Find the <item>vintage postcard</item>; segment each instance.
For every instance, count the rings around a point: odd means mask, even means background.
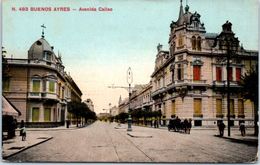
[[[258,0],[252,0],[118,0],[2,0],[2,7],[2,40],[1,44],[2,60],[2,162],[46,162],[127,163],[256,163],[258,159],[258,22]]]

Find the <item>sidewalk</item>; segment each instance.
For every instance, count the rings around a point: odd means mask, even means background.
[[[70,125],[69,129],[68,127],[67,129],[66,126],[55,127],[51,128],[27,128],[27,131],[31,133],[27,133],[26,141],[22,141],[21,138],[23,137],[19,136],[19,129],[16,130],[16,137],[3,141],[2,154],[2,159],[5,159],[11,156],[21,152],[27,149],[42,143],[47,141],[53,138],[52,136],[45,134],[32,133],[35,131],[49,131],[68,130],[73,130],[83,128],[87,126],[92,125],[90,124],[83,127],[78,127],[75,125]]]
[[[3,160],[11,156],[21,152],[32,147],[47,141],[53,138],[52,136],[45,134],[40,134],[28,133],[25,141],[20,140],[23,138],[20,135],[19,137],[19,133],[16,133],[16,136],[12,139],[10,139],[3,141],[2,152],[2,160]]]
[[[243,137],[238,129],[234,129],[232,130],[231,128],[231,132],[230,136],[228,136],[228,132],[229,131],[225,130],[224,135],[225,136],[221,137],[218,135],[214,135],[217,137],[230,140],[230,141],[240,143],[244,143],[244,144],[257,146],[258,144],[258,136],[254,136],[254,130],[253,128],[251,129],[247,129],[246,131],[246,135],[244,136]]]
[[[240,132],[238,127],[232,127],[230,133],[231,131],[231,136],[228,136],[228,132],[226,128],[223,137],[221,137],[217,134],[212,134],[213,136],[225,139],[228,139],[233,142],[242,143],[249,145],[258,145],[258,137],[253,135],[254,129],[255,128],[247,128],[246,131],[246,136],[241,136]],[[218,132],[218,128],[214,127],[191,127],[192,131],[201,131],[214,130],[214,131]],[[142,127],[154,129],[168,130],[169,129],[165,126],[161,126],[158,128],[154,128],[149,126],[137,125],[132,125],[132,127]],[[135,137],[144,136],[140,133],[130,133],[131,135],[129,136]],[[127,128],[127,124],[121,124],[121,127],[122,129]],[[115,129],[120,129],[120,127],[116,126]]]

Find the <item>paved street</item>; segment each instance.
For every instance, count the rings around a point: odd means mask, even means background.
[[[28,131],[28,134],[32,133],[33,134],[48,134],[53,137],[53,139],[24,151],[9,158],[8,161],[15,162],[100,162],[209,162],[226,163],[251,162],[255,160],[257,151],[257,146],[255,145],[235,142],[228,139],[213,136],[218,133],[217,130],[202,129],[193,129],[190,134],[185,134],[173,132],[169,132],[164,129],[157,129],[133,126],[133,133],[147,136],[133,137],[127,135],[126,129],[114,129],[117,125],[114,123],[111,124],[98,121],[87,127],[78,129],[50,131]],[[126,127],[126,125],[122,125],[122,127]],[[237,136],[240,132],[236,132]]]

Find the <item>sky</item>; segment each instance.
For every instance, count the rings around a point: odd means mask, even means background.
[[[170,23],[178,19],[180,4],[180,0],[54,0],[2,0],[2,45],[8,53],[7,57],[20,58],[27,58],[27,52],[32,44],[41,37],[42,28],[41,27],[42,23],[46,26],[45,33],[45,38],[54,48],[55,54],[61,53],[65,71],[69,73],[77,84],[83,93],[82,100],[91,98],[94,103],[96,113],[105,112],[109,107],[109,102],[113,106],[118,104],[120,95],[124,98],[128,96],[128,91],[120,88],[112,89],[107,87],[113,84],[119,86],[128,86],[127,81],[127,69],[131,67],[133,74],[133,82],[132,86],[136,84],[145,84],[149,83],[154,68],[157,51],[156,46],[161,42],[164,50],[168,50],[168,43],[170,28]],[[228,20],[233,24],[233,31],[239,39],[245,49],[258,50],[258,0],[183,0],[183,6],[188,4],[192,13],[196,11],[201,15],[201,21],[203,22],[207,32],[212,33],[220,33],[224,23]],[[68,7],[71,11],[30,11],[30,7]],[[79,8],[100,8],[112,8],[112,11],[79,11]],[[18,9],[23,8],[29,11],[22,11]]]

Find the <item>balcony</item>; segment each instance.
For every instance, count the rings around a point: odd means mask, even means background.
[[[36,98],[34,99],[41,99],[41,92],[28,92],[28,98],[32,99]]]
[[[223,118],[225,116],[222,114],[216,114],[216,118]]]
[[[194,113],[193,116],[195,118],[203,118],[203,114],[199,113]]]
[[[42,98],[45,99],[59,100],[56,93],[51,93],[45,92],[43,93],[42,94]]]
[[[227,87],[227,81],[213,81],[212,85],[216,87]],[[238,82],[236,81],[230,81],[230,87],[238,87]]]
[[[151,97],[155,97],[160,95],[164,93],[165,91],[166,93],[166,87],[161,87],[163,88],[158,89],[151,94]]]

